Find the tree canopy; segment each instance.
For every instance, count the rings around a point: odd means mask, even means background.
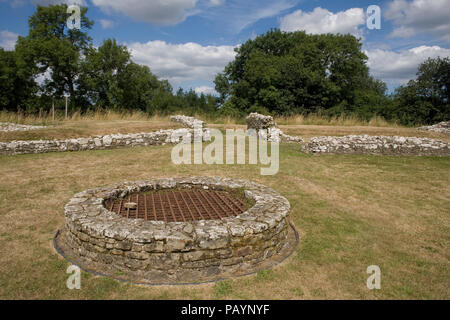
[[[26,109],[33,105],[33,100],[38,90],[38,87],[33,78],[32,66],[26,64],[20,59],[15,51],[6,51],[0,48],[0,107],[9,111],[25,110]]]
[[[29,34],[25,37],[19,37],[16,50],[20,58],[27,64],[35,68],[35,73],[46,74],[51,74],[46,79],[42,85],[43,92],[57,96],[62,96],[65,94],[70,94],[76,102],[81,103],[80,93],[76,90],[77,86],[77,79],[79,78],[81,62],[83,58],[88,52],[92,45],[92,40],[88,35],[87,31],[92,27],[93,22],[86,17],[87,8],[81,8],[80,13],[80,29],[75,28],[69,29],[67,25],[67,20],[70,15],[67,12],[67,4],[44,6],[37,6],[37,10],[29,19]]]
[[[408,124],[431,123],[450,120],[450,59],[447,57],[443,58],[439,57],[434,59],[429,58],[419,66],[417,74],[417,79],[409,81],[408,84],[397,89],[394,102],[393,112],[396,118],[400,119],[402,123]]]
[[[366,65],[367,57],[361,50],[361,42],[351,35],[311,35],[301,31],[297,32],[284,32],[275,29],[246,42],[236,49],[237,54],[235,60],[226,66],[224,72],[218,75],[215,80],[216,88],[223,103],[229,101],[233,107],[242,112],[257,111],[264,111],[277,114],[287,114],[315,112],[341,106],[345,109],[351,109],[355,104],[359,90],[367,90],[374,91],[377,84],[369,75],[369,71]]]

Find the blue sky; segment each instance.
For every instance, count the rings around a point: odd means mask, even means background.
[[[212,92],[214,85],[212,80],[234,56],[234,47],[272,28],[279,28],[286,31],[305,30],[309,33],[350,33],[362,38],[364,49],[369,58],[368,63],[373,75],[387,83],[390,90],[414,77],[418,65],[428,57],[450,56],[450,0],[393,0],[377,1],[355,0],[331,1],[305,0],[251,0],[245,1],[227,0],[10,0],[0,0],[0,46],[6,49],[12,49],[18,35],[26,35],[28,18],[34,11],[37,4],[44,5],[59,3],[80,3],[88,7],[88,17],[96,23],[90,33],[96,46],[100,45],[104,39],[115,38],[120,42],[128,45],[136,62],[148,65],[158,77],[169,80],[174,87],[192,88],[199,92]],[[381,29],[369,30],[366,25],[367,16],[366,11],[370,5],[378,5],[381,9]]]

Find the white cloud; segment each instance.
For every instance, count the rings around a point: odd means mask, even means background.
[[[286,10],[291,9],[294,5],[294,3],[286,1],[274,2],[271,1],[268,5],[261,4],[253,11],[244,11],[242,16],[236,16],[235,24],[239,32],[246,27],[254,23],[259,20],[275,16]]]
[[[340,33],[344,34],[349,33],[359,37],[363,35],[360,26],[365,24],[365,14],[363,9],[359,8],[353,8],[335,13],[329,11],[320,7],[316,7],[312,12],[305,12],[299,10],[287,15],[280,19],[280,29],[284,31],[291,31],[304,30],[308,33],[314,34],[331,33]]]
[[[86,6],[87,4],[86,0],[0,0],[0,2],[9,2],[10,6],[14,8],[20,7],[24,5],[29,2],[34,5],[40,5],[44,6],[62,4]]]
[[[214,6],[218,6],[223,4],[225,0],[211,0],[209,1],[210,5]]]
[[[379,49],[370,50],[365,52],[368,57],[368,65],[373,76],[383,80],[391,84],[403,84],[416,77],[418,66],[428,58],[445,57],[450,56],[450,49],[442,48],[438,46],[421,46],[400,52],[396,52],[387,50]]]
[[[193,90],[199,95],[203,93],[204,95],[209,94],[213,95],[217,94],[217,92],[214,88],[207,86],[199,86],[201,87],[197,87]]]
[[[9,2],[10,6],[14,8],[20,7],[24,5],[25,5],[26,1],[24,0],[0,0],[0,4],[2,2]]]
[[[450,41],[450,0],[414,0],[410,1],[402,0],[394,0],[388,4],[387,8],[384,12],[384,17],[388,20],[393,21],[395,27],[390,36],[404,38],[413,36],[422,33],[430,34],[445,41]]]
[[[233,60],[235,56],[234,46],[202,46],[196,43],[174,44],[167,43],[163,41],[156,40],[145,43],[133,43],[127,46],[131,49],[133,59],[135,62],[149,66],[158,77],[178,83],[185,81],[212,81],[217,73],[222,71],[226,64]]]
[[[84,0],[31,0],[31,3],[37,5],[47,6],[49,5],[64,4],[73,5],[86,6],[86,1]]]
[[[13,32],[11,32],[7,30],[4,30],[0,32],[0,47],[4,48],[6,50],[14,50],[17,39],[19,35]]]
[[[92,0],[92,3],[107,12],[120,12],[130,17],[135,20],[151,22],[155,24],[164,25],[174,25],[184,21],[189,14],[189,10],[194,8],[198,0],[117,0],[113,1],[107,0]]]
[[[270,0],[248,0],[244,1],[240,0],[228,0],[226,1],[222,1],[223,5],[215,7],[202,7],[201,2],[199,5],[199,10],[198,14],[202,17],[220,25],[225,29],[237,34],[247,27],[262,19],[273,17],[283,13],[287,10],[295,6],[298,0],[280,0],[276,1]]]
[[[395,28],[389,36],[391,37],[398,38],[407,38],[415,35],[416,33],[417,32],[413,28],[402,26]]]
[[[101,19],[99,20],[102,27],[104,29],[112,28],[114,25],[114,21],[105,19]]]
[[[91,0],[90,2],[108,14],[121,13],[137,21],[150,22],[157,25],[175,25],[180,23],[190,16],[197,15],[221,25],[225,29],[235,33],[238,33],[250,25],[261,19],[272,17],[281,14],[295,6],[301,0],[248,0],[244,1],[240,0],[116,0],[112,1],[108,0]],[[30,0],[35,4],[49,4],[81,1],[86,2],[86,0]]]

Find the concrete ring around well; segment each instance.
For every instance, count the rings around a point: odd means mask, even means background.
[[[250,274],[277,264],[289,256],[298,242],[298,234],[289,221],[290,205],[287,199],[274,190],[257,183],[220,177],[193,177],[177,178],[162,178],[133,182],[127,182],[107,187],[87,190],[75,195],[65,206],[65,224],[56,234],[54,240],[55,249],[65,258],[82,269],[116,279],[145,284],[189,284],[213,281]],[[112,199],[120,199],[137,192],[150,192],[154,190],[197,187],[214,190],[242,189],[245,197],[254,201],[254,205],[244,212],[235,216],[212,220],[200,220],[181,222],[170,222],[125,218],[105,208],[105,201]]]

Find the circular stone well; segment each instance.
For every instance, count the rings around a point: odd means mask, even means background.
[[[297,234],[289,222],[290,206],[288,200],[270,188],[253,182],[216,177],[190,177],[186,178],[165,178],[134,182],[128,182],[108,187],[89,190],[76,194],[65,207],[65,224],[57,233],[54,240],[56,250],[71,262],[88,271],[96,272],[109,277],[141,283],[157,284],[195,283],[215,280],[252,273],[280,262],[290,254],[297,242]]]

